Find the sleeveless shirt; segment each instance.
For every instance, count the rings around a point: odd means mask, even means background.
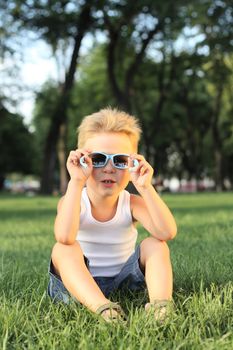
[[[111,220],[104,222],[97,221],[92,215],[90,201],[88,197],[86,188],[84,188],[82,192],[82,198],[80,218],[80,227],[76,239],[80,244],[84,255],[88,258],[90,271],[93,277],[99,276],[110,277],[117,275],[127,260],[134,251],[137,238],[137,230],[133,224],[130,206],[130,193],[124,190],[120,193],[118,200],[117,209],[115,215]]]

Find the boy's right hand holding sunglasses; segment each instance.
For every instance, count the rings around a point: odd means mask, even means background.
[[[91,159],[87,156],[91,153],[89,149],[77,149],[75,150],[70,152],[69,156],[66,163],[67,169],[71,178],[71,179],[85,183],[85,182],[90,175],[92,171],[92,167],[93,168]],[[85,161],[88,166],[86,167],[81,166],[80,162],[80,158],[84,156],[85,157]]]

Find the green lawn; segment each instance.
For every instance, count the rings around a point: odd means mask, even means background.
[[[175,215],[178,225],[178,235],[174,241],[169,242],[174,272],[174,299],[176,306],[176,314],[162,326],[157,326],[152,319],[146,318],[143,312],[143,306],[146,301],[146,294],[128,295],[115,295],[114,300],[119,299],[129,318],[129,324],[125,327],[118,325],[113,326],[98,321],[97,317],[82,307],[74,306],[53,305],[46,295],[47,278],[47,267],[51,249],[54,242],[53,233],[53,222],[56,210],[57,198],[41,197],[19,197],[0,196],[0,248],[1,252],[0,269],[0,349],[123,349],[141,349],[145,350],[158,349],[233,349],[233,193],[215,194],[167,195],[163,196]],[[139,241],[147,235],[144,230],[140,229]]]

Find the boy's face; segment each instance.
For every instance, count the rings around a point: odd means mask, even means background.
[[[87,187],[91,187],[92,191],[96,192],[100,195],[105,196],[110,196],[118,193],[126,187],[129,181],[130,177],[128,169],[118,169],[114,167],[110,159],[105,166],[100,168],[94,168],[91,175],[87,181]],[[123,133],[108,133],[104,132],[102,133],[97,133],[87,140],[85,144],[85,149],[89,149],[93,152],[102,152],[108,154],[119,154],[124,153],[131,154],[135,152],[135,151],[129,137]]]

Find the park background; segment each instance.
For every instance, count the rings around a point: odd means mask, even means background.
[[[139,119],[143,132],[140,150],[155,168],[157,182],[175,177],[180,181],[194,181],[198,190],[210,189],[219,191],[232,189],[233,175],[233,50],[232,1],[168,1],[102,1],[1,1],[1,71],[0,116],[1,120],[0,137],[1,158],[0,163],[1,188],[11,173],[34,174],[41,184],[40,192],[46,194],[65,191],[68,179],[65,165],[67,153],[76,146],[76,129],[83,117],[107,106],[119,108],[133,114]],[[29,47],[37,44],[43,58],[44,71],[40,65],[31,71],[32,79],[37,70],[43,75],[46,71],[46,59],[58,74],[50,74],[42,86],[27,86],[24,82],[25,66],[30,66]],[[25,117],[19,107],[29,97],[35,101],[30,116]]]
[[[220,0],[174,1],[130,1],[18,0],[6,1],[0,0],[0,150],[0,236],[1,242],[0,297],[0,341],[3,349],[199,349],[233,349],[233,283],[232,267],[233,159],[233,2]],[[118,325],[114,331],[83,309],[52,304],[46,296],[47,266],[53,242],[53,224],[58,198],[66,189],[68,176],[65,165],[68,152],[76,146],[76,129],[83,117],[107,106],[122,109],[138,117],[143,130],[140,150],[155,169],[154,184],[174,214],[178,224],[178,237],[169,243],[174,271],[174,299],[177,311],[172,320],[161,326],[155,326],[142,312],[146,296],[141,294],[135,299],[130,295],[122,299],[123,305],[130,315],[129,328],[125,329]],[[25,83],[24,75],[31,60],[29,48],[34,48],[43,59],[31,73],[31,81],[40,73],[44,81],[42,85]],[[33,106],[28,114],[22,106],[28,98]],[[139,228],[139,242],[148,234]]]

